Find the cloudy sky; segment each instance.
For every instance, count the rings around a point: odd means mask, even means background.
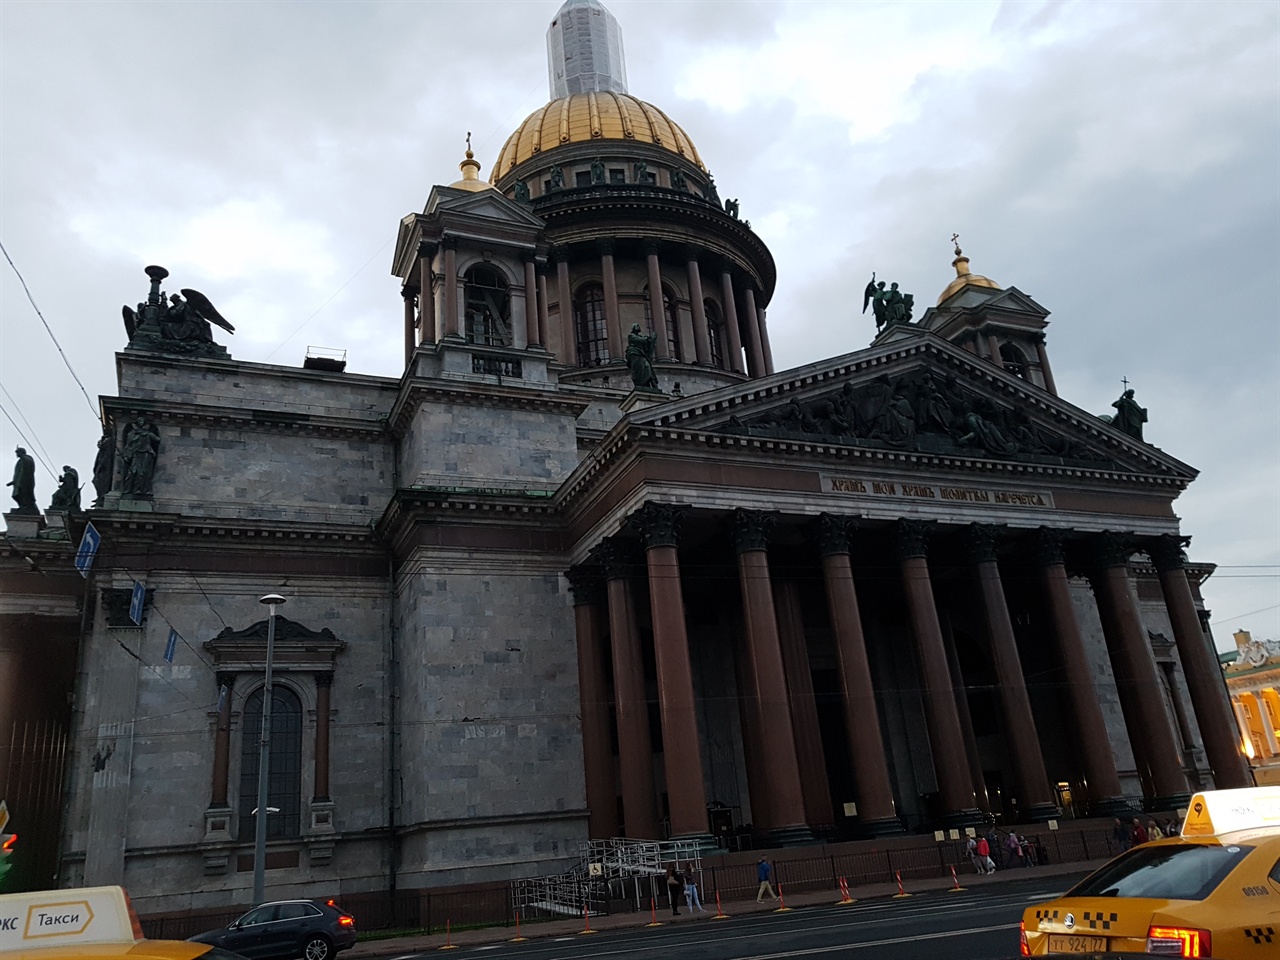
[[[690,133],[726,196],[735,197],[778,261],[779,285],[768,315],[779,368],[857,349],[870,341],[872,321],[859,315],[859,292],[873,268],[929,304],[951,278],[949,234],[957,231],[974,270],[1028,293],[1053,312],[1048,344],[1061,395],[1091,411],[1108,412],[1126,376],[1150,411],[1147,439],[1203,471],[1177,505],[1195,557],[1222,565],[1205,589],[1220,647],[1237,627],[1280,640],[1280,10],[1273,2],[1155,3],[807,3],[611,0],[624,32],[631,92],[662,107]],[[557,2],[33,2],[3,0],[0,16],[0,237],[90,398],[114,392],[114,352],[126,343],[118,309],[145,297],[144,264],[168,266],[171,286],[202,289],[237,326],[235,337],[220,336],[238,359],[299,364],[309,344],[347,349],[352,370],[398,377],[402,363],[400,294],[389,268],[398,219],[422,206],[432,184],[454,181],[468,129],[486,171],[512,128],[548,99],[544,34]],[[88,476],[99,425],[8,263],[0,265],[0,451],[22,442],[11,417],[52,469],[70,462]],[[36,492],[45,505],[55,481],[39,466]]]

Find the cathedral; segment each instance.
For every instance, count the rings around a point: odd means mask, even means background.
[[[1058,396],[1048,354],[1048,309],[1014,287],[975,273],[958,245],[933,299],[875,283],[849,311],[873,307],[878,331],[869,347],[788,370],[775,370],[767,320],[777,274],[765,239],[724,199],[688,131],[628,89],[620,25],[598,0],[566,0],[547,31],[551,99],[511,132],[486,177],[468,147],[458,177],[400,220],[392,263],[403,304],[387,304],[386,330],[403,330],[404,373],[396,379],[348,371],[342,358],[315,355],[296,367],[235,360],[217,341],[221,315],[199,294],[168,295],[164,268],[149,267],[147,300],[126,311],[128,342],[117,355],[118,393],[104,397],[93,506],[8,513],[0,581],[0,790],[24,845],[27,886],[125,884],[142,913],[245,902],[251,887],[268,635],[272,634],[266,874],[267,898],[457,885],[561,870],[587,838],[686,838],[719,847],[798,845],[976,825],[1177,810],[1193,789],[1250,785],[1198,588],[1214,567],[1190,561],[1173,503],[1197,471],[1142,439],[1144,412],[1127,392],[1105,419]]]

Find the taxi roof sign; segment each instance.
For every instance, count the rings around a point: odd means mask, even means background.
[[[1182,837],[1211,836],[1243,830],[1280,828],[1280,787],[1262,787],[1209,791],[1195,794],[1189,804],[1181,832]]]
[[[43,947],[62,947],[95,943],[134,943],[141,938],[140,925],[124,890],[117,886],[54,890],[0,896],[0,955],[7,951],[28,950]]]

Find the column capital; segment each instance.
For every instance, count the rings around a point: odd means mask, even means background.
[[[237,674],[231,671],[219,670],[215,672],[215,681],[220,690],[224,685],[229,693],[233,689]]]
[[[440,244],[445,250],[449,250],[456,251],[459,246],[459,239],[455,236],[446,236],[441,239]]]
[[[615,241],[611,238],[601,238],[596,241],[596,248],[598,253],[602,256],[613,256],[615,248]]]
[[[417,295],[417,290],[407,287],[403,287],[401,292],[402,298],[407,302],[416,301]]]
[[[1136,546],[1132,534],[1113,531],[1104,531],[1091,538],[1090,550],[1094,563],[1102,568],[1125,567]]]
[[[603,573],[603,578],[607,580],[620,579],[632,575],[641,562],[635,555],[632,543],[616,536],[604,540],[591,550],[590,558]]]
[[[1041,566],[1050,566],[1065,563],[1064,543],[1066,531],[1061,529],[1041,526],[1038,530],[1036,536],[1036,554],[1037,560]]]
[[[756,511],[739,508],[734,511],[734,525],[735,545],[738,552],[742,553],[767,549],[769,534],[778,519],[777,511]]]
[[[826,556],[850,553],[850,537],[859,525],[860,516],[846,516],[823,513],[819,515],[818,532],[818,539],[821,555]]]
[[[564,574],[570,585],[570,590],[573,596],[574,606],[593,605],[601,601],[602,585],[599,568],[591,565],[579,564],[571,567]]]
[[[928,537],[936,525],[936,521],[906,520],[901,520],[897,522],[896,535],[896,543],[899,559],[904,560],[927,557],[928,549]]]
[[[684,517],[691,509],[690,505],[661,503],[648,501],[640,509],[628,517],[625,525],[627,529],[638,534],[642,539],[646,550],[653,547],[678,545],[678,529]]]
[[[702,248],[694,244],[686,244],[683,249],[684,256],[687,262],[693,263],[697,263],[702,252]]]
[[[558,245],[551,248],[548,253],[548,258],[558,264],[569,264],[568,248],[562,245]]]
[[[978,564],[997,561],[1000,542],[1006,535],[1006,529],[1004,525],[987,524],[973,524],[969,526],[968,537],[969,558],[971,563]]]
[[[317,672],[314,676],[314,683],[317,688],[331,688],[334,681],[334,673],[330,671]]]
[[[643,247],[643,251],[646,256],[657,256],[660,251],[660,245],[658,241],[652,239],[644,240]]]
[[[419,241],[418,252],[419,256],[429,258],[434,257],[440,246],[433,241],[423,239]],[[456,239],[454,239],[454,243],[456,248]]]
[[[1158,572],[1162,573],[1185,569],[1183,550],[1190,542],[1191,537],[1174,534],[1155,537],[1147,542],[1147,551]]]

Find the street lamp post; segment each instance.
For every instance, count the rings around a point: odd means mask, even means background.
[[[265,679],[263,695],[259,747],[259,760],[257,802],[255,813],[255,837],[253,902],[255,906],[264,900],[266,831],[269,809],[267,805],[270,751],[270,730],[272,695],[272,678],[276,607],[285,603],[287,599],[277,594],[270,594],[260,598],[260,603],[267,605],[269,609],[267,643],[265,663]]]

